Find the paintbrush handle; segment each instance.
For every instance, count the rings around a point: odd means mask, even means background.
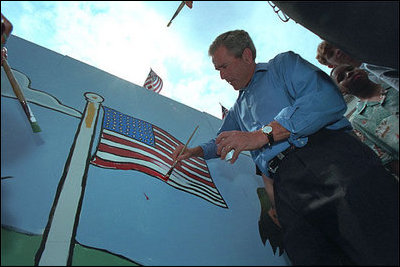
[[[185,5],[185,1],[182,1],[180,5],[179,6],[171,19],[168,24],[167,27],[169,27],[173,20],[179,13],[184,6]]]
[[[6,59],[3,59],[2,65],[10,82],[14,92],[16,96],[21,103],[26,103],[26,100],[19,85],[14,76],[8,63]]]
[[[196,126],[196,127],[191,135],[184,146],[184,147],[179,154],[178,157],[181,155],[182,155],[182,154],[187,147],[187,146],[197,130],[199,126]]]
[[[7,76],[9,80],[13,90],[23,109],[30,122],[32,122],[31,119],[32,115],[26,100],[19,85],[19,84],[15,78],[9,65],[7,60],[5,59],[4,58],[2,64]]]
[[[36,119],[33,114],[23,94],[19,84],[15,78],[15,77],[12,72],[7,60],[3,59],[2,65],[4,69],[12,87],[14,92],[22,107],[31,125],[33,132],[40,132],[41,130],[38,124],[37,123]]]
[[[183,153],[187,147],[187,146],[194,135],[194,134],[197,130],[199,126],[196,126],[196,127],[193,132],[189,138],[181,151],[177,157],[178,158],[179,156],[183,154]],[[167,173],[166,176],[169,177],[169,176],[172,172],[176,165],[178,161],[177,159],[173,162],[173,163],[171,167]]]

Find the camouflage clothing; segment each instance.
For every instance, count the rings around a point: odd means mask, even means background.
[[[399,160],[399,95],[397,91],[388,85],[383,92],[379,101],[359,101],[355,111],[349,119],[353,126],[355,134],[378,155],[384,165],[394,160]]]

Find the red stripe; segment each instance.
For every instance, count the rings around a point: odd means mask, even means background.
[[[164,182],[168,180],[169,179],[165,177],[165,175],[145,166],[132,163],[127,163],[117,162],[105,160],[97,156],[96,157],[91,163],[98,166],[102,167],[106,167],[115,169],[126,170],[135,170],[140,171],[160,179],[164,181]]]

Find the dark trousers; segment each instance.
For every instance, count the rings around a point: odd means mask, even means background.
[[[293,265],[399,265],[399,193],[398,182],[387,172],[374,152],[352,135],[341,131],[322,130],[310,137],[307,145],[290,153],[280,162],[278,172],[273,175],[276,206],[278,217],[284,233],[284,247]]]

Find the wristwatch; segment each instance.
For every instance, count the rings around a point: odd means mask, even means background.
[[[268,138],[269,142],[269,144],[267,145],[272,146],[274,142],[274,140],[272,132],[273,129],[272,128],[270,125],[266,125],[262,127],[261,130]]]

